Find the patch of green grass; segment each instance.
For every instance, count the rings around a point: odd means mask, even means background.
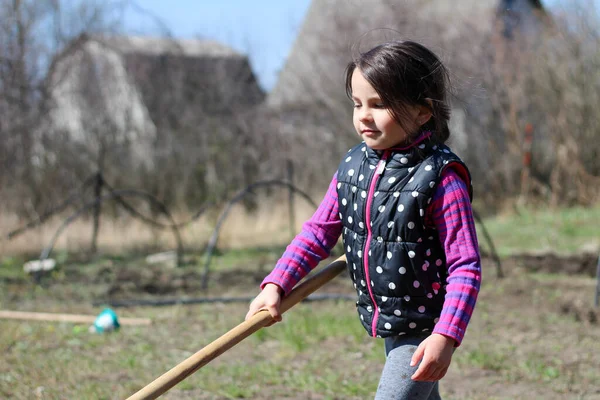
[[[264,342],[268,340],[277,340],[294,351],[303,351],[324,340],[338,336],[340,332],[344,332],[346,338],[357,345],[365,334],[355,314],[352,305],[347,302],[332,303],[318,313],[314,309],[319,307],[319,303],[305,304],[296,307],[293,313],[284,315],[285,324],[277,324],[270,329],[263,329],[252,337],[259,342]]]
[[[212,254],[210,267],[211,271],[226,270],[243,266],[253,267],[258,262],[265,262],[269,264],[269,270],[283,253],[285,249],[285,245],[281,246],[261,247],[242,249],[233,249],[217,250]],[[206,259],[206,253],[198,258],[198,264],[204,266]]]
[[[543,359],[536,358],[526,360],[520,367],[525,370],[527,374],[531,376],[533,379],[540,380],[547,382],[554,380],[560,377],[560,366]]]
[[[499,372],[508,368],[508,354],[512,354],[512,351],[504,349],[500,349],[498,346],[491,343],[486,344],[482,343],[475,348],[464,351],[461,351],[456,354],[456,360],[457,364]]]
[[[557,210],[543,209],[520,209],[516,212],[506,215],[495,216],[484,220],[485,227],[489,233],[499,254],[504,256],[516,253],[550,250],[566,254],[575,252],[583,246],[590,245],[600,246],[600,238],[598,234],[598,228],[600,224],[600,205],[592,208],[577,207]],[[480,242],[485,249],[487,244],[480,232]]]
[[[20,257],[5,257],[0,260],[0,281],[11,280],[23,280],[27,278],[27,274],[23,270],[23,265],[25,261]]]

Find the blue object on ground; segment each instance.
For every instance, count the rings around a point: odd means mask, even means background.
[[[108,332],[120,329],[120,325],[116,313],[110,308],[106,308],[98,315],[95,321],[93,326],[93,330],[98,333]]]

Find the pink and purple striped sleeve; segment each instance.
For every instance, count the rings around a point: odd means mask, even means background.
[[[342,230],[342,223],[339,217],[337,191],[337,174],[335,174],[329,186],[327,193],[316,211],[310,219],[304,223],[301,231],[288,246],[271,273],[267,275],[260,286],[262,290],[267,283],[277,284],[287,295],[294,286],[303,278],[323,259],[329,256],[331,249],[336,245]]]
[[[469,194],[465,182],[459,175],[453,168],[449,168],[443,172],[441,181],[436,190],[431,204],[428,209],[431,223],[437,228],[446,256],[448,274],[445,300],[441,314],[433,332],[453,338],[456,342],[456,346],[460,345],[473,312],[481,283],[481,266],[475,227]]]

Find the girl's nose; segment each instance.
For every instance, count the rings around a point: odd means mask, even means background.
[[[363,106],[358,110],[357,110],[359,114],[358,117],[360,122],[367,121],[372,121],[372,116],[370,111],[368,107]]]

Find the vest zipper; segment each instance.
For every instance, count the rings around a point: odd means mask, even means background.
[[[374,196],[375,188],[379,179],[385,168],[386,162],[389,155],[389,151],[384,151],[382,157],[378,163],[373,176],[369,185],[369,190],[367,196],[367,200],[365,214],[365,222],[367,230],[367,237],[364,250],[363,259],[363,265],[368,291],[374,308],[373,312],[374,312],[371,329],[372,329],[372,336],[376,338],[376,326],[379,312],[372,289],[371,280],[369,274],[368,258],[370,243],[372,239],[371,216],[371,209]]]

